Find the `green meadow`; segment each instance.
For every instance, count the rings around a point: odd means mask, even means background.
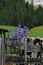
[[[43,26],[37,26],[39,27],[35,27],[30,30],[28,36],[31,37],[39,37],[43,38]],[[8,26],[0,25],[0,28],[2,28],[10,30],[10,35],[13,36],[14,32],[17,27],[12,26]]]
[[[37,26],[39,27],[32,28],[29,33],[29,36],[32,37],[38,37],[43,38],[43,26]]]
[[[17,27],[12,26],[8,26],[0,25],[0,28],[10,30],[10,35],[12,36],[13,35],[16,28]]]

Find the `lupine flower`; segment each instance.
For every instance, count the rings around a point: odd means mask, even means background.
[[[18,28],[21,28],[21,26],[22,25],[18,24]]]
[[[18,36],[17,33],[16,29],[14,32],[14,34],[12,38],[16,40]]]
[[[21,39],[23,35],[23,32],[20,24],[19,23],[17,31],[18,33],[18,39]]]
[[[24,32],[23,30],[24,36],[26,36],[28,35],[28,29],[25,25],[24,28]]]

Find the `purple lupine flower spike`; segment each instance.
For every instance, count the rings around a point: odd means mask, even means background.
[[[14,34],[12,38],[16,40],[17,40],[18,35],[17,37],[17,31],[15,29]]]
[[[25,37],[26,36],[28,35],[28,29],[25,25],[24,28],[24,33],[23,31]]]
[[[18,24],[18,28],[21,28],[21,26],[22,25]]]
[[[21,39],[23,35],[23,32],[20,24],[18,24],[18,31],[17,29],[18,35],[18,39]]]

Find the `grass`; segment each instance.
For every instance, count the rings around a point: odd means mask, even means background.
[[[14,30],[17,28],[13,26],[8,26],[0,25],[0,29],[1,28],[5,29],[10,30],[10,35],[13,36],[14,32]]]
[[[32,37],[39,37],[43,38],[43,26],[39,26],[34,28],[33,28],[29,31],[29,35],[27,36]],[[10,35],[13,36],[14,32],[14,30],[17,28],[13,26],[6,26],[0,25],[0,28],[2,28],[10,30]]]
[[[19,54],[20,52],[21,51],[17,48],[14,48],[12,51],[11,49],[9,53],[12,54]]]
[[[30,30],[29,35],[31,37],[39,37],[43,38],[43,26],[40,26],[36,27]]]

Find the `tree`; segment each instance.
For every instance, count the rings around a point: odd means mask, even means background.
[[[27,3],[25,3],[25,0],[0,0],[0,24],[8,25],[17,26],[19,22],[23,28],[24,24],[25,25],[31,29],[32,27],[40,25],[43,25],[43,10],[42,6],[37,7],[39,8],[34,9],[33,2],[33,0],[32,0],[30,5],[27,1]]]
[[[39,5],[39,8],[38,6],[36,13],[37,11],[37,18],[38,20],[37,25],[43,25],[43,9],[41,5]]]

